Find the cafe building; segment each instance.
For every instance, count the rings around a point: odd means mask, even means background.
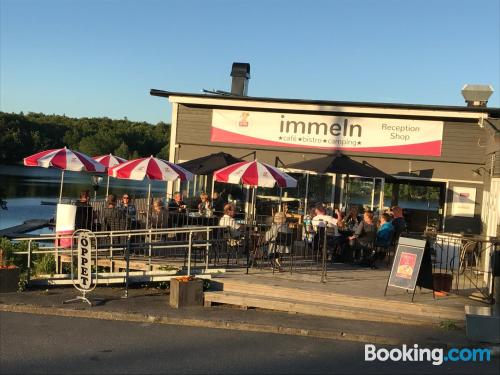
[[[232,81],[231,92],[213,91],[198,94],[174,92],[152,89],[150,95],[167,98],[172,106],[169,160],[178,163],[221,152],[249,160],[255,159],[279,167],[298,179],[298,187],[293,189],[257,189],[257,203],[276,202],[278,195],[294,210],[300,213],[317,201],[342,209],[354,204],[378,211],[398,204],[403,208],[411,230],[419,233],[430,227],[443,232],[478,234],[498,237],[500,230],[500,109],[486,106],[492,91],[490,86],[466,85],[462,91],[465,101],[464,106],[397,104],[253,97],[247,95],[251,65],[244,63],[234,63],[231,71]],[[354,160],[384,172],[388,177],[382,178],[336,173],[319,174],[289,168],[293,164],[330,155],[341,153]],[[182,188],[194,195],[202,191],[209,191],[212,184],[211,176],[198,176],[196,181],[188,186],[169,186],[170,192]]]

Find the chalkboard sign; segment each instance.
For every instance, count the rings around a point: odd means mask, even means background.
[[[403,237],[402,236],[399,240],[387,286],[401,288],[414,291],[416,287],[424,254],[426,242],[425,240],[421,240]]]

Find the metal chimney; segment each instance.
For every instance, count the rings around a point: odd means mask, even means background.
[[[250,78],[250,63],[241,63],[235,62],[232,64],[231,77],[232,77],[231,94],[236,95],[247,96],[248,86],[248,81]]]
[[[467,84],[463,86],[461,93],[466,102],[468,107],[486,107],[489,98],[494,91],[491,85]]]

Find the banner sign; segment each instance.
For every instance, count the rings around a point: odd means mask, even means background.
[[[77,236],[78,265],[78,269],[77,273],[78,281],[80,288],[86,290],[91,289],[92,283],[92,271],[91,267],[92,263],[92,258],[93,242],[90,235],[91,232],[79,232]],[[95,244],[94,246],[94,252],[95,250]]]
[[[476,192],[476,188],[470,187],[465,187],[453,186],[452,189],[453,193],[452,210],[452,216],[469,217],[474,217],[475,207]]]
[[[425,249],[426,241],[401,237],[397,248],[388,282],[388,286],[390,286],[410,290],[414,290],[416,286]]]
[[[443,130],[443,121],[416,120],[385,118],[353,117],[248,111],[226,110],[214,109],[212,118],[211,141],[216,142],[283,147],[306,148],[331,151],[342,150],[354,152],[434,156],[441,156]]]

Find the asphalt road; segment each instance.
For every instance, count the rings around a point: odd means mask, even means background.
[[[474,363],[446,362],[437,367],[429,363],[389,362],[364,362],[364,344],[351,342],[282,335],[137,323],[13,313],[0,313],[0,374],[23,373],[107,374],[194,373],[252,373],[285,373],[289,374],[320,373],[392,373],[396,374],[413,373],[454,373],[499,374],[499,357],[493,357],[491,362]]]

